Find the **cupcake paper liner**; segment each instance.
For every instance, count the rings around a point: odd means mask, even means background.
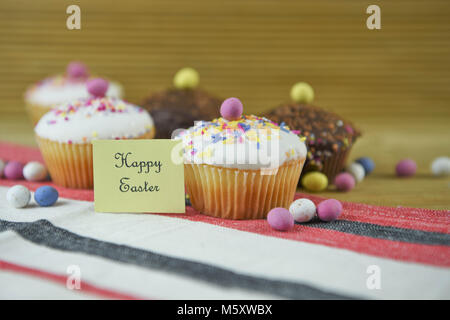
[[[93,189],[93,168],[92,147],[92,143],[74,144],[62,143],[42,138],[38,136],[37,141],[41,152],[53,182],[58,185],[69,188],[84,189]],[[151,139],[156,131],[152,130],[134,139]]]
[[[205,214],[219,218],[234,219],[261,219],[266,217],[268,212],[273,208],[278,207],[288,208],[293,200],[299,178],[305,159],[300,159],[287,162],[281,166],[272,174],[259,170],[244,170],[219,167],[203,164],[185,164],[185,183],[193,208]]]
[[[336,175],[343,171],[346,165],[347,159],[351,151],[351,147],[344,149],[322,160],[322,167],[317,169],[317,166],[313,164],[306,162],[304,170],[303,170],[305,175],[308,172],[315,171],[319,171],[323,173],[327,176],[329,183],[333,182]],[[300,186],[300,180],[299,183]]]
[[[328,158],[323,162],[323,167],[322,171],[327,177],[329,181],[329,183],[333,183],[335,176],[338,174],[345,168],[348,156],[350,153],[350,149],[352,148],[347,148],[347,149],[340,151]]]

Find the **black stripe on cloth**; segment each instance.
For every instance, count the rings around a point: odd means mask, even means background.
[[[431,245],[450,245],[450,235],[445,233],[431,232],[411,229],[380,225],[355,221],[341,220],[337,220],[330,222],[315,221],[303,225],[308,227],[332,230],[356,235],[388,240]]]
[[[352,299],[352,297],[339,294],[319,289],[312,286],[295,282],[262,278],[239,273],[207,264],[164,255],[145,250],[98,240],[78,235],[67,230],[55,226],[47,220],[40,220],[33,222],[12,222],[0,220],[0,232],[12,230],[25,239],[34,243],[55,249],[72,252],[78,252],[155,270],[169,272],[209,283],[218,286],[228,288],[237,288],[256,291],[291,299]]]

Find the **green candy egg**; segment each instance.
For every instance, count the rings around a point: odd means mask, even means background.
[[[303,177],[301,182],[303,187],[307,190],[313,192],[318,192],[322,191],[326,189],[328,185],[328,179],[326,175],[320,172],[309,172]]]
[[[182,68],[175,74],[174,79],[174,86],[179,89],[192,89],[197,87],[199,83],[199,75],[197,71],[195,69],[191,68]]]
[[[297,82],[291,89],[290,95],[292,100],[299,103],[310,103],[313,101],[314,97],[314,92],[312,88],[308,83],[302,82]]]

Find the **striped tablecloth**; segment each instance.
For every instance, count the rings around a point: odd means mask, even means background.
[[[0,298],[51,298],[72,299],[111,298],[138,299],[326,299],[342,298],[409,299],[450,299],[450,211],[444,211],[408,208],[391,208],[344,202],[344,211],[338,221],[327,223],[316,221],[306,224],[296,224],[292,232],[273,231],[264,220],[242,221],[223,220],[202,215],[188,206],[185,214],[110,214],[94,212],[92,191],[58,188],[61,198],[55,206],[43,209],[33,203],[26,209],[10,208],[4,198],[9,186],[20,183],[34,190],[42,184],[0,179],[0,289]],[[42,160],[38,149],[0,143],[0,158],[23,161]],[[295,198],[306,197],[317,203],[321,197],[298,193]]]

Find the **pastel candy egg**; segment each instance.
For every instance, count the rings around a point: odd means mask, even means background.
[[[34,198],[37,204],[43,207],[45,207],[53,205],[57,200],[59,195],[57,190],[54,188],[50,186],[44,186],[39,188],[35,191]]]
[[[23,169],[23,175],[26,180],[31,181],[42,181],[46,179],[47,177],[47,171],[44,165],[43,166],[40,162],[34,161],[27,163]]]
[[[220,108],[220,112],[223,118],[230,121],[237,120],[241,118],[243,111],[243,106],[241,101],[237,98],[232,97],[225,100],[222,104]]]
[[[373,171],[375,167],[375,163],[374,162],[371,158],[365,157],[361,157],[354,161],[362,165],[365,171],[365,175],[367,176],[368,175]]]
[[[346,171],[353,175],[354,178],[357,183],[361,182],[364,178],[365,176],[365,172],[364,167],[360,164],[356,162],[354,162],[347,166]]]
[[[335,178],[334,183],[334,184],[339,191],[344,191],[344,192],[352,190],[355,186],[356,182],[355,179],[352,174],[346,172],[338,174]]]
[[[6,178],[12,180],[16,180],[23,179],[23,164],[17,161],[9,161],[6,165],[4,169],[4,174]]]
[[[100,78],[96,78],[89,80],[86,85],[87,86],[87,90],[92,96],[97,97],[104,97],[108,89],[109,84],[107,80]]]
[[[309,172],[303,177],[301,182],[303,187],[307,190],[309,191],[316,192],[322,191],[326,189],[328,185],[328,180],[326,175],[320,172]]]
[[[0,161],[0,178],[3,176],[4,170],[6,164],[5,163],[1,158]]]
[[[6,199],[9,204],[9,205],[15,208],[22,208],[28,205],[29,202],[31,198],[31,194],[29,190],[25,187],[21,185],[16,185],[12,187],[7,191]]]
[[[290,95],[292,100],[299,103],[310,103],[313,101],[314,97],[314,92],[312,88],[308,83],[302,82],[298,82],[291,88]]]
[[[74,61],[74,62],[69,63],[66,69],[67,76],[74,79],[87,78],[89,75],[87,67],[83,64],[84,63]]]
[[[294,219],[290,212],[287,209],[283,208],[275,208],[271,210],[270,210],[267,217],[267,220],[269,224],[272,228],[277,230],[280,231],[286,231],[290,229],[294,226]]]
[[[197,87],[199,83],[199,75],[197,71],[195,69],[191,68],[182,68],[175,74],[174,79],[174,86],[179,89],[192,89]]]
[[[319,218],[323,221],[332,221],[337,219],[341,213],[343,208],[342,209],[342,205],[338,200],[334,199],[329,199],[327,200],[321,201],[317,207],[317,213]]]
[[[399,161],[396,166],[396,172],[397,176],[402,177],[408,177],[412,176],[416,173],[417,167],[416,163],[414,160],[410,159],[404,159],[400,161]]]
[[[444,157],[439,157],[434,160],[431,165],[431,170],[434,176],[446,176],[450,174],[450,158],[448,157],[442,156]]]
[[[296,200],[290,205],[289,210],[295,221],[300,222],[307,222],[313,219],[313,218],[316,213],[316,207],[314,203],[310,200],[305,198],[301,198]]]

